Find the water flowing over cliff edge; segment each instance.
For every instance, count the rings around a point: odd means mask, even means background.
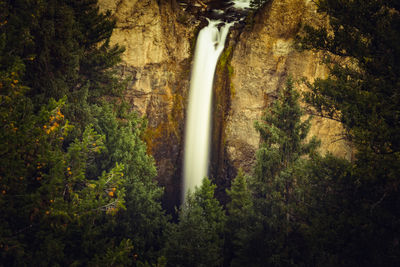
[[[234,23],[225,23],[219,30],[218,25],[222,21],[209,21],[209,24],[200,31],[198,35],[190,83],[190,89],[185,130],[184,150],[183,195],[183,200],[187,191],[191,189],[192,193],[196,186],[200,186],[203,178],[208,176],[210,142],[211,130],[212,90],[215,70],[218,59],[224,48],[226,38],[230,27]]]
[[[118,0],[100,0],[100,10],[112,10],[118,25],[112,37],[112,42],[118,43],[126,47],[120,72],[124,76],[131,76],[132,80],[125,96],[133,108],[148,118],[148,128],[146,136],[149,152],[154,156],[158,169],[158,179],[161,185],[165,186],[167,207],[171,208],[179,202],[182,169],[184,122],[188,100],[190,73],[197,33],[206,23],[203,17],[208,10],[195,1]],[[311,52],[298,52],[293,47],[293,39],[300,29],[301,23],[324,23],[324,19],[317,17],[314,4],[308,0],[273,0],[263,7],[246,26],[240,25],[231,30],[223,53],[218,64],[214,81],[214,123],[212,133],[213,143],[211,176],[221,185],[229,185],[229,181],[239,168],[250,171],[259,142],[259,136],[253,126],[255,121],[260,118],[265,107],[275,99],[277,90],[283,86],[289,74],[295,79],[305,77],[311,80],[327,76],[327,71],[320,63],[321,55]],[[314,118],[310,135],[315,135],[322,140],[321,152],[329,152],[350,159],[352,154],[350,145],[340,139],[341,127],[336,122]],[[206,5],[211,1],[201,1]]]

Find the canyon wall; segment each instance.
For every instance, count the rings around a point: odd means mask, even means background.
[[[235,169],[240,168],[246,171],[250,171],[259,142],[259,135],[254,127],[254,122],[260,119],[266,106],[277,97],[277,91],[284,86],[289,75],[297,82],[304,77],[311,81],[318,77],[326,77],[328,73],[326,68],[321,63],[322,55],[312,51],[299,52],[294,47],[294,39],[304,23],[315,25],[325,23],[327,19],[316,14],[316,8],[312,1],[304,0],[274,0],[264,7],[254,18],[254,24],[250,31],[243,31],[234,49],[231,64],[233,71],[231,81],[234,92],[231,101],[231,108],[228,116],[226,128],[226,143],[227,157]],[[342,139],[342,129],[339,123],[330,120],[314,117],[309,136],[317,136],[321,141],[320,153],[332,152],[332,154],[351,160],[352,150],[349,144]],[[299,83],[295,86],[300,90],[306,89],[303,84]]]
[[[125,51],[122,57],[123,62],[120,67],[121,76],[131,78],[125,98],[133,109],[148,119],[148,126],[145,139],[148,145],[148,152],[154,156],[158,171],[158,182],[165,187],[166,195],[165,203],[178,203],[180,194],[181,156],[182,148],[184,113],[189,85],[191,52],[195,38],[194,33],[199,22],[191,15],[183,11],[174,0],[170,1],[142,0],[99,0],[100,11],[110,10],[117,24],[111,39],[111,44],[118,44],[125,47]],[[166,208],[173,209],[172,205]]]
[[[121,76],[132,78],[125,97],[135,111],[148,118],[148,129],[146,135],[149,153],[154,156],[158,170],[158,180],[166,189],[166,202],[172,205],[179,202],[185,108],[188,94],[191,61],[196,35],[202,24],[199,18],[203,9],[201,5],[191,10],[179,2],[189,2],[172,0],[99,0],[100,11],[110,10],[118,23],[110,42],[125,46],[126,50],[123,56],[123,63],[120,67]],[[324,19],[318,17],[310,0],[273,0],[255,15],[246,26],[236,27],[231,32],[227,48],[220,61],[215,79],[216,89],[214,114],[215,118],[213,134],[216,149],[213,154],[213,160],[221,170],[211,172],[220,179],[228,181],[234,176],[238,168],[250,171],[259,142],[259,137],[253,126],[255,121],[260,119],[263,111],[277,96],[277,92],[284,84],[289,74],[296,80],[303,76],[311,80],[328,75],[327,71],[320,63],[321,55],[311,52],[298,52],[293,47],[293,40],[303,22],[316,23],[323,23]],[[351,150],[349,145],[340,139],[341,128],[335,122],[314,118],[310,135],[315,135],[322,141],[321,152],[329,151],[336,155],[351,159]],[[304,90],[303,86],[299,85],[299,90]]]

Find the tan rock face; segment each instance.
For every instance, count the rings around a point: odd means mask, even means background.
[[[101,11],[110,10],[118,23],[110,42],[125,46],[126,50],[123,56],[123,63],[120,69],[121,75],[133,77],[125,96],[132,108],[148,118],[149,126],[146,134],[149,151],[155,158],[158,170],[158,179],[166,188],[167,202],[176,204],[179,198],[184,121],[190,74],[191,52],[194,42],[194,33],[199,22],[174,0],[165,1],[149,0],[98,0]],[[215,80],[220,84],[225,84],[224,79],[230,75],[231,82],[226,92],[220,90],[216,102],[227,101],[219,104],[214,115],[223,114],[218,123],[223,126],[219,132],[215,130],[215,138],[221,143],[212,145],[218,147],[218,162],[229,161],[234,169],[242,168],[247,171],[251,171],[255,152],[259,145],[259,136],[254,127],[254,122],[260,119],[265,107],[276,98],[278,89],[283,87],[289,74],[296,79],[304,76],[311,80],[317,77],[323,77],[328,73],[320,63],[320,55],[310,52],[299,53],[293,49],[293,39],[299,30],[301,23],[306,21],[310,23],[324,23],[317,16],[312,2],[308,0],[274,0],[255,17],[255,24],[241,34],[233,50],[231,65],[233,69],[233,76],[226,73]],[[315,118],[310,135],[315,135],[322,140],[321,152],[329,151],[337,155],[350,158],[351,151],[346,143],[340,140],[341,128],[334,122]],[[299,85],[300,91],[305,89]],[[233,38],[230,43],[235,44]]]
[[[100,11],[110,10],[117,23],[111,39],[111,44],[123,45],[126,49],[122,57],[123,63],[120,69],[122,76],[133,78],[126,93],[125,98],[139,114],[147,117],[149,126],[146,134],[149,151],[154,157],[157,165],[159,183],[166,187],[167,203],[174,203],[178,201],[180,186],[180,159],[183,130],[185,99],[189,87],[190,65],[190,48],[194,30],[197,22],[180,8],[174,0],[168,1],[146,0],[99,0]]]
[[[317,17],[312,2],[301,0],[273,0],[255,19],[255,24],[252,31],[243,33],[234,51],[231,64],[234,70],[232,78],[232,83],[235,90],[235,94],[232,99],[231,110],[227,121],[226,140],[227,156],[235,168],[242,168],[247,171],[251,171],[254,155],[259,145],[259,135],[254,128],[254,122],[260,119],[267,105],[277,97],[277,91],[284,86],[289,75],[296,80],[305,77],[310,80],[327,75],[327,71],[320,62],[321,55],[311,52],[297,52],[293,46],[293,39],[299,30],[300,24],[304,22],[313,23],[322,19]],[[310,136],[316,135],[321,141],[321,153],[331,152],[336,155],[350,159],[351,151],[349,145],[340,138],[342,131],[340,125],[336,122],[319,118],[315,118],[310,132]],[[304,86],[298,85],[299,90],[305,90]]]

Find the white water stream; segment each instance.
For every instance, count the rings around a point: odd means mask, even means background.
[[[230,27],[233,23],[225,24],[219,30],[217,26],[222,21],[209,21],[209,25],[204,28],[200,31],[198,36],[195,50],[194,63],[192,70],[189,95],[189,103],[187,113],[185,132],[184,169],[183,198],[188,190],[193,191],[195,187],[201,185],[202,179],[208,175],[209,158],[210,150],[212,89],[215,70],[218,59],[224,48],[224,44]]]
[[[215,69],[218,59],[224,48],[226,38],[230,28],[235,22],[228,23],[217,20],[208,20],[209,24],[200,31],[197,39],[191,76],[189,96],[189,101],[186,120],[185,133],[183,177],[183,201],[189,189],[192,193],[196,186],[200,186],[204,177],[208,176],[210,149],[211,130],[212,92]],[[249,6],[250,0],[234,0],[232,2],[236,9],[244,9]],[[218,28],[221,23],[222,27]]]

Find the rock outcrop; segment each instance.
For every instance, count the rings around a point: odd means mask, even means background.
[[[226,147],[228,160],[236,169],[241,168],[246,171],[251,171],[254,156],[259,144],[259,135],[254,127],[254,122],[260,119],[265,109],[277,96],[277,92],[281,87],[285,86],[285,82],[290,75],[295,81],[303,77],[309,80],[327,76],[327,70],[321,63],[322,56],[317,53],[308,51],[299,53],[294,47],[294,38],[299,31],[302,23],[323,23],[324,19],[317,16],[314,4],[310,1],[300,0],[274,0],[264,7],[256,16],[251,30],[242,33],[235,47],[231,63],[233,70],[231,81],[234,92],[231,101],[231,109],[226,124]],[[316,135],[321,141],[321,153],[330,152],[337,156],[351,159],[352,151],[348,143],[341,139],[342,129],[339,123],[325,119],[313,118],[310,136]],[[306,90],[302,84],[296,86],[301,90]]]
[[[174,0],[98,0],[101,11],[110,10],[118,23],[110,42],[125,46],[126,50],[123,56],[123,63],[120,68],[121,75],[133,77],[125,97],[134,109],[148,118],[148,129],[146,135],[149,151],[155,158],[158,170],[158,180],[166,189],[166,201],[170,209],[179,202],[185,110],[189,86],[191,60],[196,34],[200,24],[195,15],[205,9],[200,5],[193,11]],[[229,180],[239,167],[250,172],[259,143],[259,136],[253,126],[255,121],[260,119],[263,111],[276,98],[278,89],[285,85],[285,81],[290,74],[295,79],[305,77],[311,80],[328,75],[327,71],[320,62],[321,55],[311,52],[298,52],[293,47],[293,40],[303,22],[320,23],[324,19],[318,18],[313,3],[308,0],[273,0],[256,14],[252,25],[248,24],[243,31],[232,31],[228,47],[229,51],[223,55],[223,60],[218,67],[216,80],[219,90],[215,96],[215,119],[214,140],[219,144],[213,144],[217,149],[213,157],[224,168],[229,168],[234,171],[216,171],[217,176],[224,175],[222,179]],[[340,141],[341,127],[337,123],[321,119],[314,119],[311,134],[317,136],[322,142],[321,152],[329,152],[350,159],[352,150],[346,142]]]
[[[111,44],[120,44],[126,48],[122,58],[123,63],[120,67],[121,76],[133,78],[124,97],[138,113],[148,118],[148,128],[146,134],[146,141],[148,145],[148,152],[154,156],[158,171],[158,180],[162,186],[165,186],[166,194],[165,203],[174,203],[178,203],[180,194],[181,158],[185,102],[189,86],[191,50],[193,45],[194,31],[199,22],[195,20],[193,16],[182,10],[177,4],[175,0],[168,1],[146,0],[99,0],[100,11],[110,10],[117,23],[111,39]],[[170,204],[167,208],[173,208]]]

